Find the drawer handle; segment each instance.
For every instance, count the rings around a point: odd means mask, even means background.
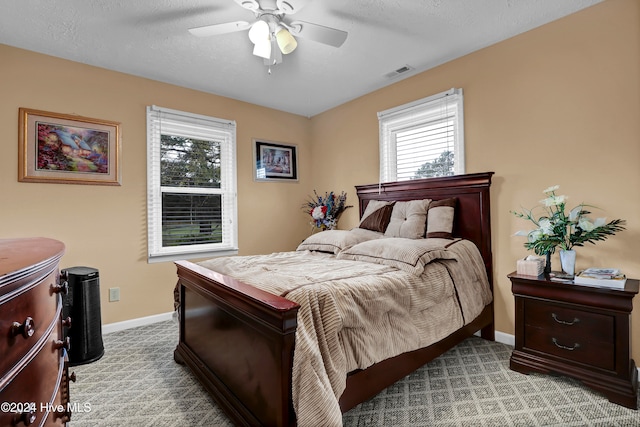
[[[56,340],[54,343],[54,347],[57,349],[64,349],[67,351],[71,350],[70,349],[70,337],[67,337],[63,340]]]
[[[556,314],[557,313],[552,313],[552,317],[556,322],[564,325],[568,325],[570,326],[580,322],[580,320],[579,318],[575,318],[571,321],[568,321],[560,320]]]
[[[30,410],[25,412],[18,414],[17,415],[14,419],[14,425],[18,425],[18,424],[22,423],[26,426],[28,426],[32,424],[36,421],[37,415],[35,411]]]
[[[553,343],[559,348],[566,350],[572,351],[580,347],[580,344],[578,343],[574,343],[573,347],[570,347],[559,344],[556,338],[552,338]]]
[[[17,322],[13,322],[11,329],[11,334],[13,337],[21,335],[26,339],[32,336],[35,332],[33,319],[31,317],[27,317],[23,324]]]
[[[52,287],[52,291],[55,293],[60,293],[64,295],[67,295],[69,286],[67,281],[64,281],[60,284],[51,285]]]

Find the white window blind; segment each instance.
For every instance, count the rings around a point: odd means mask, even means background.
[[[237,253],[236,127],[235,122],[150,105],[147,109],[147,178],[148,262],[154,262],[205,256]]]
[[[451,89],[445,92],[378,113],[380,146],[380,182],[389,182],[439,176],[444,176],[464,173],[463,95],[462,89]]]

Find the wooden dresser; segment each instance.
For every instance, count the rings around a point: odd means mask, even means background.
[[[637,410],[638,375],[635,363],[631,356],[631,315],[633,298],[639,291],[639,280],[627,279],[625,289],[609,289],[554,282],[543,276],[537,278],[513,273],[508,276],[512,283],[512,289],[515,299],[515,347],[510,360],[511,369],[524,373],[535,372],[560,374],[572,377],[605,395],[610,401]]]
[[[59,272],[59,262],[65,250],[64,244],[55,240],[44,238],[0,239],[0,427],[23,426],[65,426],[70,417],[68,361],[67,354],[70,342],[63,340],[62,327],[70,324],[70,319],[62,320],[62,294],[68,291],[68,284]]]

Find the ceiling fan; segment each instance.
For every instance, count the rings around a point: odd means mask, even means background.
[[[282,54],[288,54],[294,51],[298,45],[295,36],[304,38],[335,47],[340,47],[347,38],[348,33],[341,30],[303,21],[290,20],[289,16],[298,12],[312,0],[233,0],[240,6],[254,13],[255,18],[252,22],[244,21],[229,22],[198,27],[189,29],[190,34],[200,37],[206,37],[240,31],[249,30],[249,38],[254,44],[253,54],[263,58],[271,74],[271,66],[276,65],[282,62]]]

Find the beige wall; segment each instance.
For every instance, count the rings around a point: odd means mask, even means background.
[[[300,207],[310,188],[311,168],[309,151],[310,139],[309,119],[237,101],[122,74],[0,45],[0,127],[2,131],[0,165],[1,206],[0,211],[0,238],[43,236],[59,239],[66,244],[67,251],[62,260],[62,268],[81,265],[97,268],[100,273],[103,324],[167,312],[173,310],[172,291],[176,281],[175,268],[172,263],[147,264],[146,256],[146,105],[155,105],[237,121],[239,218],[239,243],[241,255],[293,249],[309,230]],[[87,116],[120,122],[122,131],[122,185],[118,187],[28,183],[17,182],[18,130],[18,107]],[[298,183],[253,182],[252,137],[298,145],[300,179]],[[121,287],[121,301],[108,303],[109,287]]]
[[[4,130],[0,163],[1,206],[0,237],[49,236],[66,242],[68,250],[62,266],[85,265],[100,268],[103,308],[103,322],[107,323],[169,311],[175,275],[172,263],[146,264],[146,223],[145,106],[151,104],[236,120],[238,124],[240,246],[242,255],[292,249],[308,232],[307,221],[299,207],[311,191],[347,190],[350,202],[356,203],[354,186],[378,181],[378,135],[377,112],[454,87],[464,88],[465,101],[466,172],[495,171],[491,194],[497,331],[513,334],[513,299],[506,275],[515,269],[515,260],[527,254],[520,238],[511,235],[529,225],[509,214],[509,210],[535,206],[547,186],[558,184],[572,203],[586,202],[604,208],[602,216],[628,219],[628,230],[596,246],[578,248],[578,269],[593,265],[622,267],[630,277],[640,277],[640,266],[635,255],[640,252],[638,212],[640,208],[640,70],[640,3],[636,0],[608,0],[596,6],[397,83],[310,119],[232,100],[77,64],[0,45],[0,127]],[[123,130],[123,186],[113,187],[17,183],[17,136],[18,106],[121,121]],[[299,144],[300,183],[255,183],[252,179],[250,140],[254,137]],[[347,229],[357,223],[357,209],[348,209],[339,226]],[[107,303],[107,287],[121,286],[122,302]],[[640,359],[640,339],[633,346],[634,359]],[[640,315],[633,313],[633,328],[640,331]]]
[[[515,269],[516,260],[529,254],[522,245],[523,238],[511,236],[516,230],[533,228],[508,212],[522,207],[531,208],[544,198],[542,190],[552,185],[561,185],[560,193],[569,196],[570,207],[583,201],[603,208],[597,215],[628,220],[628,230],[596,245],[578,248],[577,269],[592,266],[620,267],[631,277],[640,278],[640,224],[638,214],[640,210],[640,16],[640,3],[636,0],[608,0],[598,5],[405,80],[312,118],[312,149],[315,165],[321,163],[335,165],[330,174],[315,167],[312,181],[316,187],[344,189],[353,193],[353,185],[377,182],[379,169],[377,112],[454,87],[464,89],[466,172],[495,171],[491,199],[497,331],[514,333],[514,305],[507,274]],[[357,224],[357,211],[347,210],[341,221],[341,229]],[[634,330],[640,332],[640,300],[635,299]],[[632,343],[635,360],[640,359],[640,339]],[[551,262],[558,268],[559,260],[556,254]]]

